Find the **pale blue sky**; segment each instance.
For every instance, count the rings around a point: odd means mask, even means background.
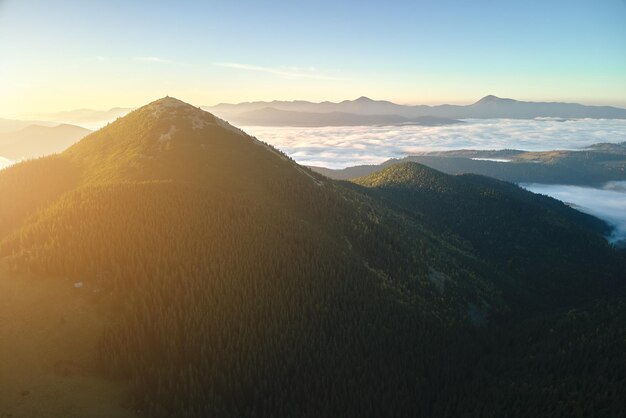
[[[200,105],[251,100],[293,99],[322,100],[342,100],[363,95],[405,103],[470,103],[488,94],[527,100],[575,101],[592,104],[610,104],[626,107],[626,2],[622,0],[467,1],[453,0],[409,1],[182,1],[0,0],[0,116],[90,107],[137,106],[166,94]]]

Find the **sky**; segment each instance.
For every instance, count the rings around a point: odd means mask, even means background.
[[[187,1],[0,0],[0,117],[15,117],[82,108],[136,107],[168,94],[197,105],[260,100],[343,100],[365,96],[408,104],[471,103],[488,94],[524,100],[568,101],[626,107],[626,0],[474,1],[449,0],[407,1],[269,1]]]

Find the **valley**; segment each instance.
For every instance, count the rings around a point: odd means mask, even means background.
[[[0,418],[626,418],[626,1],[451,1],[447,0],[333,1],[152,1],[0,0]]]
[[[493,412],[507,408],[523,387],[525,403],[519,416],[547,410],[564,416],[580,408],[619,411],[623,404],[605,400],[622,387],[623,372],[618,359],[623,339],[609,327],[571,331],[571,311],[592,318],[623,315],[625,255],[604,241],[610,226],[553,199],[533,194],[510,183],[475,175],[450,175],[408,160],[349,182],[333,180],[297,164],[285,154],[204,111],[167,96],[134,111],[54,156],[23,162],[0,171],[0,193],[9,204],[0,205],[0,257],[4,266],[2,286],[11,297],[2,334],[12,342],[4,348],[21,356],[2,365],[9,382],[19,381],[21,389],[6,391],[0,405],[4,414],[32,414],[44,408],[53,416],[95,416],[86,405],[107,404],[96,413],[125,416],[135,410],[141,416],[264,416],[297,414],[301,416],[406,416],[486,413],[480,396],[469,389],[482,384]],[[566,355],[580,365],[599,347],[578,342],[582,332],[595,332],[601,348],[615,351],[615,362],[569,370],[548,338],[539,346],[518,339],[559,329],[558,344],[580,346]],[[529,349],[549,364],[553,373],[570,373],[570,383],[555,382],[528,364]],[[572,392],[580,380],[587,383],[585,391]],[[507,374],[513,364],[522,367],[513,377]],[[34,304],[40,311],[17,309]],[[19,334],[21,323],[29,332]],[[608,369],[614,377],[604,381]]]

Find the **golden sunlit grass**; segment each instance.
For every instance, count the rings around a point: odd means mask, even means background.
[[[108,319],[103,313],[106,299],[98,298],[89,287],[74,288],[73,282],[9,273],[5,261],[0,261],[0,294],[2,298],[0,305],[0,416],[17,418],[48,417],[86,417],[101,418],[134,416],[121,406],[126,397],[126,387],[124,383],[105,380],[95,374],[96,344]]]

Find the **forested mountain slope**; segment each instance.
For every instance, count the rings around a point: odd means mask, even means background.
[[[78,282],[96,295],[107,295],[116,307],[115,318],[99,342],[101,373],[131,382],[133,406],[146,416],[441,416],[440,404],[469,404],[467,388],[481,370],[475,366],[501,342],[501,326],[562,307],[568,308],[615,288],[620,258],[596,233],[603,227],[595,220],[503,184],[489,204],[491,184],[480,179],[467,180],[465,193],[449,197],[436,172],[428,172],[428,190],[435,198],[432,211],[415,209],[413,191],[423,183],[399,182],[404,194],[386,195],[387,180],[353,185],[333,181],[299,166],[283,154],[208,113],[172,98],[164,98],[141,108],[94,133],[58,156],[21,163],[0,172],[0,193],[9,204],[0,206],[0,254],[16,272],[29,272],[45,279]],[[517,262],[506,268],[512,243],[505,245],[504,255],[489,255],[490,241],[483,247],[473,230],[463,235],[466,219],[481,219],[509,200],[530,210],[508,213],[514,239],[516,227],[528,240],[519,243],[525,261],[536,262],[534,272],[543,280],[525,279]],[[527,246],[536,244],[553,250],[562,239],[568,239],[572,249],[554,266]],[[447,218],[434,215],[452,200],[467,213],[458,225],[442,226]],[[576,258],[582,249],[591,249],[595,258]],[[551,309],[548,298],[561,290],[562,294]],[[467,414],[480,416],[480,409],[468,409]]]
[[[355,179],[354,183],[365,186],[370,194],[383,198],[408,215],[428,226],[460,247],[478,255],[481,259],[492,263],[497,270],[516,278],[521,288],[533,294],[532,301],[554,307],[564,298],[569,304],[569,297],[606,291],[611,278],[619,276],[621,266],[609,249],[609,245],[601,235],[610,232],[608,226],[594,217],[581,213],[554,199],[531,193],[513,184],[477,175],[452,176],[413,162],[395,164],[368,176]],[[523,300],[524,309],[528,308],[528,300]]]

